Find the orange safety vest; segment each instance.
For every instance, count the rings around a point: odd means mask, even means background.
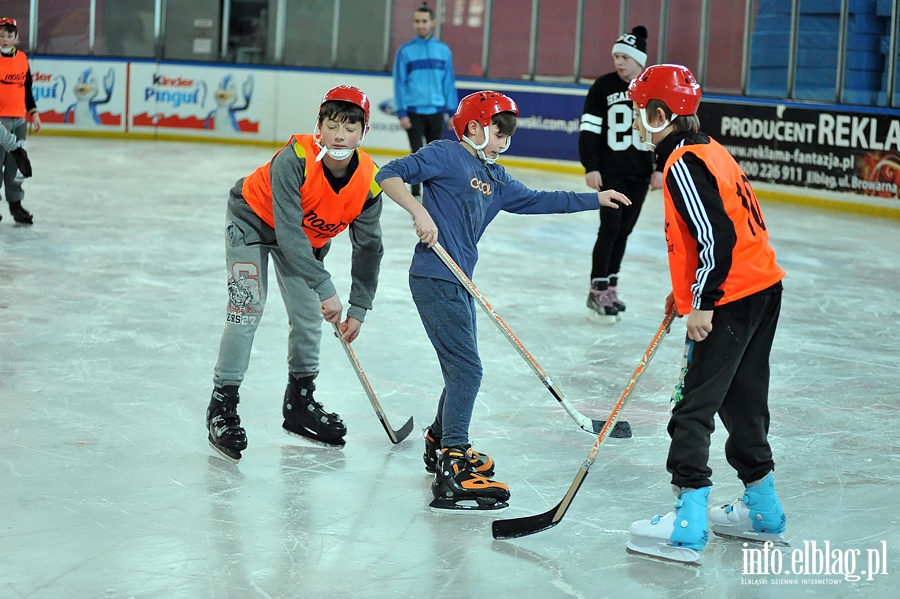
[[[322,171],[324,164],[315,160],[320,150],[311,134],[293,136],[279,152],[291,144],[304,169],[303,182],[298,191],[298,198],[304,214],[302,229],[313,247],[320,248],[342,231],[360,214],[367,199],[378,195],[382,191],[374,179],[377,168],[369,155],[357,149],[359,164],[348,183],[336,194]],[[270,175],[270,163],[267,163],[245,178],[242,187],[242,194],[246,202],[263,221],[274,228],[273,202]]]
[[[29,68],[26,54],[16,49],[10,56],[0,56],[0,116],[18,118],[26,117],[25,95],[25,86],[26,78]]]
[[[745,174],[724,147],[710,138],[709,144],[686,144],[673,151],[665,166],[664,177],[668,178],[669,168],[688,152],[701,159],[714,177],[727,214],[734,224],[736,242],[732,250],[732,264],[722,287],[723,295],[714,305],[721,305],[735,301],[772,286],[784,277],[785,273],[775,261],[775,253],[768,241],[768,234],[760,206]],[[674,298],[679,314],[686,315],[691,312],[693,296],[692,287],[696,283],[699,264],[696,240],[690,233],[686,223],[675,209],[668,186],[664,186],[665,206],[665,230]]]

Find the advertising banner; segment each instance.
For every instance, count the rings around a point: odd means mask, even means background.
[[[31,59],[34,94],[45,128],[119,133],[146,132],[235,140],[282,142],[295,133],[313,132],[320,99],[333,85],[350,84],[364,89],[372,104],[370,129],[363,146],[371,151],[406,152],[410,144],[393,111],[393,90],[391,74],[377,74],[196,64],[37,57]],[[900,209],[900,113],[885,109],[848,108],[841,110],[833,106],[706,97],[700,105],[701,128],[728,148],[752,181],[809,196],[823,196],[843,202]],[[518,127],[507,155],[540,161],[553,160],[577,167],[579,127],[587,86],[523,84],[482,80],[458,80],[458,98],[478,90],[493,89],[513,97],[520,109]],[[444,138],[456,139],[448,129]]]
[[[458,83],[460,99],[472,92],[490,89],[506,94],[516,102],[519,109],[518,125],[509,150],[505,155],[571,161],[578,161],[578,139],[581,117],[587,90],[567,87],[540,87],[503,84],[494,82]]]
[[[229,68],[176,64],[131,63],[129,104],[130,120],[129,129],[134,131],[151,130],[164,130],[172,133],[253,139],[265,139],[264,132],[273,126],[270,116],[267,122],[263,115],[272,115],[274,103],[272,81],[275,75],[271,72],[230,67]]]
[[[126,125],[127,63],[85,60],[74,61],[29,58],[32,75],[32,92],[39,109],[42,123],[51,127],[57,126],[75,130],[100,130],[123,131]]]
[[[843,112],[830,107],[803,107],[797,106],[730,103],[704,99],[699,110],[702,130],[727,147],[751,180],[812,189],[820,189],[887,199],[900,199],[900,117],[886,114]]]

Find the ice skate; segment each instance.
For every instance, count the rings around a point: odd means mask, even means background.
[[[215,388],[212,394],[206,417],[209,444],[221,455],[232,462],[238,463],[242,456],[241,452],[247,448],[247,439],[245,431],[240,425],[240,418],[237,413],[237,405],[239,401],[238,386],[225,386],[220,388]]]
[[[425,450],[423,456],[423,460],[425,464],[425,470],[430,473],[435,473],[437,463],[441,453],[441,442],[442,438],[433,434],[431,427],[427,427],[423,430],[423,434],[425,441]],[[494,462],[491,457],[472,449],[472,460],[471,464],[476,473],[487,478],[493,477],[494,471]]]
[[[626,310],[626,304],[619,298],[617,293],[619,276],[618,273],[612,273],[609,277],[608,288],[612,305],[618,310],[617,317],[620,319],[623,314]]]
[[[657,515],[649,520],[635,521],[630,528],[631,538],[626,544],[626,548],[629,553],[639,554],[659,560],[695,565],[699,565],[702,552],[708,540],[707,506],[710,487],[704,487],[699,489],[681,492],[675,504],[675,511],[663,516]]]
[[[506,484],[491,480],[475,472],[471,464],[474,459],[471,448],[466,446],[443,448],[436,465],[435,479],[432,484],[433,501],[429,505],[433,508],[443,510],[481,511],[488,510],[494,511],[508,508],[509,490]]]
[[[622,313],[626,312],[626,304],[618,297],[617,292],[617,286],[611,285],[608,288],[610,300],[613,306],[617,311],[617,319],[621,319]]]
[[[615,324],[620,317],[616,308],[612,303],[612,299],[608,287],[608,281],[599,279],[593,279],[591,287],[586,303],[589,318],[608,324]]]
[[[283,411],[284,420],[282,427],[288,434],[302,438],[323,446],[340,448],[345,445],[344,437],[347,431],[346,427],[340,417],[335,413],[327,413],[321,404],[314,399],[313,394],[315,387],[314,382],[315,376],[302,377],[298,378],[290,374],[284,398]]]
[[[14,203],[10,203],[9,206],[10,213],[13,217],[16,223],[25,224],[33,224],[33,215],[27,210],[22,207],[21,202]]]
[[[746,488],[744,495],[729,505],[709,509],[709,522],[713,533],[724,538],[761,543],[769,541],[778,546],[790,546],[784,539],[784,533],[786,526],[786,517],[774,487],[774,476],[771,471],[766,477]]]

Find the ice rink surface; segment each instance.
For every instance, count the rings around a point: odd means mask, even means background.
[[[787,513],[790,548],[771,551],[753,575],[742,543],[712,537],[699,568],[672,566],[633,557],[624,551],[629,523],[673,508],[666,467],[668,401],[680,367],[684,324],[677,321],[623,410],[636,435],[630,440],[607,439],[564,520],[549,531],[506,542],[491,539],[491,520],[539,514],[560,502],[596,439],[579,429],[493,324],[479,313],[479,337],[485,374],[470,433],[476,447],[495,458],[498,478],[511,487],[510,508],[499,514],[436,513],[429,508],[431,478],[423,471],[421,428],[431,422],[441,385],[438,365],[409,295],[405,276],[415,239],[407,213],[386,199],[383,224],[386,251],[376,303],[353,347],[395,429],[414,415],[415,434],[392,447],[340,346],[326,327],[317,397],[348,423],[348,444],[342,451],[312,446],[281,433],[281,405],[286,379],[286,318],[274,280],[239,406],[250,444],[238,466],[215,456],[207,442],[204,421],[226,301],[223,236],[225,201],[230,185],[272,156],[269,148],[35,136],[28,142],[36,176],[27,181],[25,206],[35,214],[34,226],[14,225],[4,201],[0,207],[0,328],[0,423],[0,594],[1,598],[388,598],[652,598],[896,597],[900,562],[898,415],[900,376],[900,235],[895,221],[764,202],[765,217],[781,264],[787,271],[782,316],[771,360],[771,437],[777,465],[776,483]],[[651,193],[628,248],[619,286],[628,312],[614,327],[589,321],[584,304],[598,215],[499,216],[484,237],[474,283],[578,410],[597,419],[607,416],[662,320],[668,282],[660,192]],[[731,503],[742,487],[723,457],[724,433],[712,436],[713,504]],[[512,172],[533,188],[583,190],[583,178],[514,168]],[[345,299],[349,280],[349,241],[342,235],[325,261]]]

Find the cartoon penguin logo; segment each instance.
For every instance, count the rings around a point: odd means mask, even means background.
[[[214,100],[216,104],[216,108],[208,114],[203,124],[204,129],[208,129],[218,133],[227,134],[234,131],[241,132],[237,114],[249,108],[253,90],[253,78],[251,74],[244,82],[239,92],[237,85],[232,75],[227,75],[219,84],[214,94]]]
[[[67,107],[64,113],[63,122],[75,124],[81,127],[95,127],[104,125],[97,111],[97,107],[107,103],[111,100],[115,79],[113,68],[109,69],[103,80],[103,85],[105,96],[101,98],[99,84],[92,68],[87,68],[79,77],[73,88],[76,102]]]

